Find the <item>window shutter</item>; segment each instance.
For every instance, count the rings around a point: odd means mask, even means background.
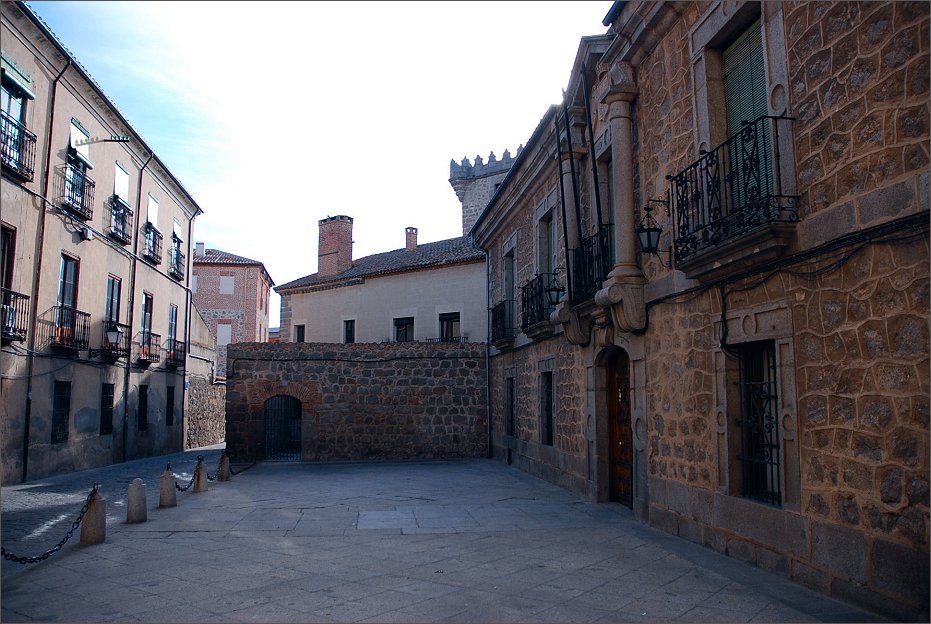
[[[768,112],[764,59],[762,43],[761,23],[759,19],[732,44],[724,51],[722,57],[728,137],[733,136],[741,130],[743,121],[752,121]]]
[[[118,198],[129,204],[129,175],[117,162],[115,166],[114,193]]]
[[[92,169],[93,166],[89,158],[89,147],[87,143],[80,145],[76,144],[80,142],[89,140],[89,135],[79,124],[76,120],[72,119],[70,135],[70,146],[75,154],[85,163],[88,168]]]
[[[150,194],[148,196],[147,221],[157,228],[158,214],[159,203],[157,199]]]

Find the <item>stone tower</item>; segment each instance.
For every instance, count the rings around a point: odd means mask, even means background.
[[[505,149],[502,160],[497,160],[493,152],[489,154],[488,163],[483,162],[482,156],[477,156],[473,165],[466,157],[460,163],[450,160],[450,183],[462,205],[462,216],[463,236],[467,235],[517,158],[524,147],[519,146],[516,157],[512,158],[509,151]]]

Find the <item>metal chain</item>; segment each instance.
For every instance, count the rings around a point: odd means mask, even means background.
[[[175,481],[175,486],[177,490],[181,492],[185,492],[189,490],[193,484],[195,480],[196,476],[197,466],[199,466],[203,460],[203,456],[198,456],[197,465],[189,483],[183,487],[179,485]]]
[[[255,466],[257,462],[252,462],[250,465],[238,471],[233,470],[231,466],[230,469],[230,474],[232,475],[236,475],[246,471],[247,470]]]
[[[3,558],[20,564],[35,563],[45,560],[55,553],[61,550],[64,544],[69,540],[80,525],[99,486],[99,483],[95,482],[91,491],[88,495],[86,500],[77,518],[72,524],[71,528],[62,540],[51,549],[40,556],[30,557],[23,557],[7,552],[5,548],[0,547],[0,554]]]

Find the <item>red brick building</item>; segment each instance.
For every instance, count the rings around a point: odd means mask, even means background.
[[[217,343],[217,366],[218,376],[225,376],[226,360],[226,345],[230,343],[267,341],[269,333],[269,295],[274,283],[262,262],[214,249],[205,249],[204,243],[197,243],[193,260],[192,281],[193,302],[216,337]]]

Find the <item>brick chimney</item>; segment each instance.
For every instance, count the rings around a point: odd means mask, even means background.
[[[336,275],[348,270],[352,264],[352,230],[353,218],[343,215],[328,217],[319,221],[318,274],[321,277]]]
[[[406,227],[406,251],[412,251],[416,250],[417,246],[417,234],[418,230],[414,227]]]

